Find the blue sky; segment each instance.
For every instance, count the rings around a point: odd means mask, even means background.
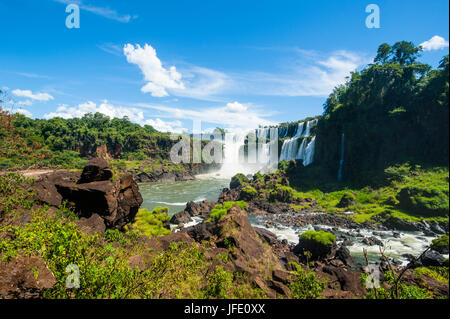
[[[361,68],[372,60],[379,44],[407,40],[417,44],[427,43],[420,61],[437,66],[442,56],[448,54],[448,0],[417,1],[383,0],[249,1],[197,1],[17,0],[0,0],[0,28],[3,32],[0,43],[0,86],[7,90],[13,110],[28,114],[34,118],[73,117],[96,111],[119,117],[126,115],[134,122],[153,125],[158,129],[176,131],[192,128],[193,120],[202,121],[202,130],[218,126],[240,128],[297,120],[322,113],[322,105],[334,86],[343,82],[350,71]],[[380,28],[367,29],[365,7],[373,2],[380,7]],[[80,9],[80,29],[66,27],[66,5],[76,3]]]

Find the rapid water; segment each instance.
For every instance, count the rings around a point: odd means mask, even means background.
[[[139,184],[140,191],[143,197],[144,201],[141,207],[151,210],[158,206],[168,207],[170,216],[184,209],[188,201],[200,202],[206,199],[212,201],[216,201],[223,188],[228,187],[230,180],[216,175],[216,173],[210,174],[198,175],[196,180],[189,181],[151,183],[143,183]],[[364,265],[363,248],[367,249],[370,262],[380,262],[380,255],[378,246],[369,246],[362,243],[362,238],[374,236],[381,240],[385,246],[385,252],[389,257],[397,259],[404,264],[408,261],[401,255],[410,254],[417,256],[431,243],[433,237],[427,236],[419,232],[400,232],[400,238],[395,238],[392,231],[374,231],[362,229],[358,236],[350,237],[355,244],[347,247],[354,258]],[[303,227],[292,227],[280,224],[267,226],[262,216],[249,216],[249,220],[253,226],[265,228],[277,235],[278,239],[282,240],[284,239],[293,244],[297,244],[299,235],[308,230],[314,230],[313,226],[318,226],[325,229],[332,227],[325,225],[307,225]],[[339,228],[338,233],[347,234],[354,233],[354,230]],[[184,226],[187,227],[203,221],[199,218],[196,218],[192,221]],[[342,243],[338,237],[338,244]]]

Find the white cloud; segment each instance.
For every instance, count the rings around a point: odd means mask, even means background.
[[[108,116],[111,118],[122,118],[126,116],[132,121],[141,124],[143,123],[144,119],[143,111],[135,108],[131,108],[120,106],[115,106],[111,104],[105,99],[101,104],[97,105],[97,104],[91,101],[77,105],[76,107],[70,107],[66,105],[61,105],[57,108],[56,112],[52,112],[44,115],[44,118],[47,119],[55,117],[61,117],[66,119],[71,118],[79,118],[88,113],[94,113],[98,112]]]
[[[17,89],[12,91],[13,94],[19,97],[24,97],[29,98],[34,100],[43,101],[53,100],[54,98],[53,96],[47,93],[34,93],[30,90],[23,90]]]
[[[286,72],[281,71],[277,73],[254,72],[234,74],[233,78],[235,83],[234,92],[239,93],[251,92],[252,94],[276,96],[325,96],[331,93],[332,89],[336,86],[345,82],[350,73],[355,70],[371,61],[370,59],[360,55],[346,51],[338,51],[326,56],[308,51],[297,50],[296,52],[301,55],[285,66]]]
[[[57,2],[65,4],[72,4],[72,3],[77,5],[83,10],[99,15],[108,19],[109,19],[124,23],[128,23],[131,19],[134,19],[138,17],[136,16],[132,16],[128,14],[124,15],[119,14],[118,12],[108,7],[98,7],[83,3],[81,0],[54,0]]]
[[[145,93],[151,93],[152,96],[157,97],[161,97],[168,96],[166,89],[184,89],[184,86],[181,80],[182,76],[176,69],[175,66],[171,66],[168,70],[163,67],[161,61],[157,56],[154,48],[147,44],[145,44],[143,48],[139,45],[134,46],[130,44],[126,44],[123,50],[128,62],[134,64],[138,65],[144,76],[144,80],[148,82],[145,86],[141,88],[141,91]]]
[[[25,109],[21,108],[14,110],[14,112],[22,114],[30,118],[32,117],[32,113]]]
[[[243,112],[247,111],[248,107],[238,102],[235,102],[231,103],[227,103],[225,110],[228,112],[234,113],[237,112]]]
[[[24,106],[32,106],[33,102],[30,100],[26,100],[24,101],[20,101],[16,103],[17,105]]]
[[[237,102],[236,102],[223,106],[211,107],[198,110],[183,108],[179,108],[141,103],[135,105],[139,107],[157,110],[163,113],[160,117],[164,117],[174,119],[199,120],[203,123],[213,123],[236,129],[247,129],[256,128],[260,125],[274,125],[276,123],[264,118],[272,115],[272,114],[260,109],[247,107],[244,111],[230,112],[230,107],[235,110],[239,107],[242,111],[246,106],[245,106]]]
[[[182,127],[182,122],[178,120],[174,121],[164,121],[159,118],[154,119],[156,120],[151,119],[145,120],[144,124],[150,125],[160,132],[170,132],[181,133],[186,129]]]
[[[435,35],[430,39],[426,41],[419,45],[423,48],[424,52],[425,51],[439,50],[444,48],[449,47],[449,42],[442,37]]]

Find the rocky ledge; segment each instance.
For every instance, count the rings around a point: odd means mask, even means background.
[[[81,174],[69,172],[57,172],[48,174],[43,176],[35,182],[32,186],[36,193],[35,198],[37,202],[55,207],[59,207],[64,203],[74,210],[80,217],[79,223],[85,227],[92,227],[97,229],[108,228],[120,229],[133,220],[143,200],[136,182],[130,174],[124,174],[117,180],[112,180],[112,173],[105,160],[98,158],[94,158],[88,162]]]

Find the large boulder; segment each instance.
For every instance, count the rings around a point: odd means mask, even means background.
[[[113,175],[106,160],[99,158],[92,158],[86,165],[83,170],[80,178],[77,184],[88,183],[98,181],[106,181],[112,178]]]
[[[323,231],[305,231],[300,237],[299,243],[294,247],[294,253],[295,253],[301,256],[307,257],[312,260],[320,260],[328,258],[334,255],[336,248],[336,240],[335,236],[331,233]],[[308,257],[309,253],[311,255]]]
[[[423,254],[420,260],[421,264],[426,267],[435,266],[443,266],[445,261],[445,258],[440,254],[438,252],[433,250],[429,250]]]
[[[263,228],[255,227],[253,228],[263,241],[270,245],[273,245],[279,242],[276,235],[268,230]]]
[[[88,219],[95,214],[99,216],[103,219],[106,228],[115,228],[120,229],[133,220],[143,200],[137,184],[130,174],[122,175],[119,180],[98,180],[105,179],[108,175],[104,160],[91,160],[83,171],[79,179],[75,179],[74,175],[66,173],[55,173],[48,176],[35,183],[34,187],[38,201],[48,204],[55,207],[59,207],[64,201],[82,218]],[[86,226],[93,225],[95,230],[102,230],[101,224],[97,218],[88,221]]]
[[[350,206],[355,205],[356,201],[355,196],[351,193],[345,193],[341,198],[340,202],[335,206],[341,208],[346,208]]]
[[[174,224],[187,223],[191,221],[192,220],[189,213],[186,211],[182,211],[173,215],[171,219],[170,218],[170,223]]]

